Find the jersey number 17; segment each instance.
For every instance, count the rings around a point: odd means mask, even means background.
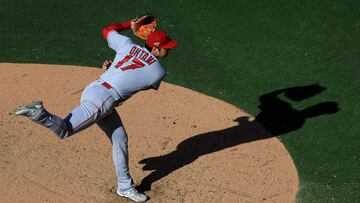
[[[133,63],[129,65],[124,67],[120,68],[123,64],[129,61],[133,56],[132,55],[128,55],[126,56],[120,61],[115,65],[115,68],[119,68],[123,71],[130,70],[130,69],[134,69],[141,68],[145,66],[144,63],[140,61],[140,60],[135,57],[133,58],[132,62]]]

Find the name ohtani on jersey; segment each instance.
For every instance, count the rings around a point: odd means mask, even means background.
[[[141,68],[145,66],[144,62],[149,65],[153,64],[156,60],[153,56],[146,51],[136,46],[132,46],[131,50],[130,50],[128,55],[126,56],[120,61],[116,64],[115,68],[120,68],[120,66],[123,71],[134,69]],[[129,65],[125,67],[122,67],[122,65],[130,60],[131,59],[132,59],[131,62],[133,62]]]
[[[146,51],[136,46],[133,46],[129,53],[131,55],[145,62],[149,65],[150,65],[156,61],[156,59],[150,54]]]

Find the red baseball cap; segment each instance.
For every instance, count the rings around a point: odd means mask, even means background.
[[[174,48],[177,44],[177,41],[175,40],[170,39],[168,35],[165,31],[161,30],[155,30],[155,31],[149,34],[147,38],[147,45],[151,47],[155,47],[159,48],[170,49]]]

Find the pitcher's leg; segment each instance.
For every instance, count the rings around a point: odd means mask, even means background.
[[[73,134],[72,126],[70,122],[67,121],[69,120],[64,119],[64,120],[59,117],[56,115],[50,113],[45,109],[43,109],[38,116],[34,117],[29,117],[31,120],[39,124],[48,128],[54,132],[59,138],[63,139]]]
[[[128,138],[126,132],[124,128],[121,120],[118,114],[115,109],[111,114],[103,118],[97,122],[98,126],[102,129],[111,140],[112,144],[112,151],[113,159],[118,180],[118,191],[126,191],[134,187],[133,181],[129,172],[128,161]]]
[[[26,116],[33,121],[52,130],[58,137],[62,139],[70,136],[86,128],[95,123],[99,116],[99,108],[91,102],[84,101],[77,107],[64,119],[62,119],[58,116],[48,112],[43,106],[43,103],[40,101],[35,101],[35,102],[21,106],[15,109],[12,114],[17,116],[22,115]]]

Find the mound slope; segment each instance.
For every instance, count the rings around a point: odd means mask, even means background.
[[[260,124],[252,122],[253,118],[242,110],[217,99],[174,85],[163,83],[158,91],[141,92],[117,108],[129,136],[130,170],[135,181],[145,192],[151,198],[149,202],[294,202],[298,188],[298,176],[290,155],[277,138],[255,139],[267,133]],[[1,63],[0,68],[0,110],[0,163],[0,196],[1,202],[129,202],[115,195],[116,179],[111,156],[111,147],[110,142],[100,129],[95,125],[65,140],[60,140],[48,130],[35,124],[23,117],[13,117],[8,114],[14,107],[35,100],[42,100],[49,111],[64,117],[78,104],[82,89],[101,74],[102,70],[93,68],[55,65],[23,64]]]

